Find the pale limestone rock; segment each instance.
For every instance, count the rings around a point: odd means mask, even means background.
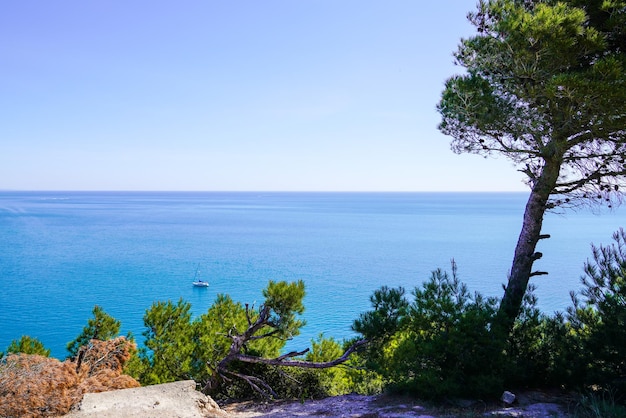
[[[125,418],[129,417],[138,418],[202,418],[213,417],[220,418],[229,416],[210,398],[196,390],[196,383],[192,380],[165,384],[97,393],[87,393],[76,410],[65,417],[70,418]]]

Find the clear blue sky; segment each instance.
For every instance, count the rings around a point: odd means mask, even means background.
[[[425,191],[482,191],[525,190],[520,173],[507,161],[451,153],[448,138],[437,131],[439,116],[435,108],[446,78],[463,70],[454,66],[452,54],[461,38],[474,32],[464,16],[475,7],[476,0],[419,1],[415,0],[260,0],[114,1],[18,0],[0,4],[0,189],[37,190],[234,190]]]

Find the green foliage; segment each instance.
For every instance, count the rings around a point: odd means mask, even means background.
[[[606,390],[604,390],[597,392],[591,392],[587,394],[583,394],[575,407],[573,417],[576,418],[622,418],[626,416],[626,406],[620,404],[616,401],[614,393]]]
[[[613,235],[614,244],[604,247],[592,246],[593,260],[585,263],[585,274],[582,278],[583,289],[579,295],[572,294],[573,305],[567,312],[577,344],[572,346],[571,350],[576,350],[575,354],[585,360],[580,362],[584,367],[579,373],[579,377],[584,379],[584,383],[605,384],[626,376],[626,232],[622,228]]]
[[[626,23],[625,2],[543,1],[488,0],[479,2],[477,11],[469,14],[469,19],[477,29],[477,35],[463,40],[455,56],[458,63],[467,69],[467,74],[455,76],[448,80],[438,108],[443,118],[439,129],[455,138],[452,144],[454,151],[487,154],[502,154],[523,165],[530,180],[538,178],[542,167],[540,160],[559,153],[578,154],[580,158],[603,160],[607,165],[600,176],[595,175],[594,180],[609,181],[608,177],[622,173],[617,163],[614,167],[611,153],[585,153],[577,133],[588,132],[590,126],[603,126],[584,139],[593,147],[596,141],[615,141],[619,146],[624,117],[622,110],[626,93],[626,60],[624,54],[626,43],[622,24]],[[586,178],[578,184],[565,183],[570,194],[580,188],[587,188],[588,176],[597,169],[580,163],[579,159],[566,159],[561,163],[569,168],[561,174],[563,178]],[[618,146],[614,155],[619,155],[622,148]]]
[[[380,392],[382,388],[380,378],[376,374],[364,369],[363,365],[359,363],[359,357],[353,354],[345,364],[326,369],[315,370],[311,370],[317,377],[319,381],[318,386],[323,389],[324,396],[335,396],[350,393],[372,394]],[[342,345],[333,338],[325,338],[321,333],[316,340],[312,340],[311,351],[307,353],[306,360],[313,362],[326,362],[340,357],[353,341],[346,342]],[[311,393],[315,390],[308,389]]]
[[[546,387],[595,388],[594,396],[585,397],[577,410],[580,416],[617,416],[625,410],[617,402],[625,396],[626,367],[626,232],[621,229],[613,235],[614,244],[606,247],[592,247],[593,261],[586,262],[582,292],[572,295],[573,305],[565,314],[559,313],[549,316],[537,310],[533,285],[525,295],[521,311],[510,333],[503,339],[492,325],[497,318],[496,307],[499,300],[470,294],[465,286],[458,280],[454,263],[451,276],[439,269],[433,272],[429,280],[413,291],[414,301],[404,309],[402,289],[379,289],[371,299],[374,310],[360,316],[353,327],[374,341],[361,357],[362,363],[381,375],[387,389],[415,393],[422,397],[473,396],[498,396],[503,388]],[[384,318],[394,318],[392,327],[379,326],[388,322]],[[601,410],[600,415],[589,415],[591,410]],[[393,333],[374,331],[393,328]],[[388,308],[392,305],[403,307],[397,310]],[[389,315],[390,311],[402,313]]]
[[[7,354],[12,353],[16,354],[19,353],[40,355],[45,357],[49,357],[51,351],[45,348],[42,342],[35,338],[28,336],[24,335],[18,340],[13,340],[10,344],[7,349]],[[2,358],[1,354],[0,358]]]
[[[304,321],[296,319],[296,315],[301,315],[304,311],[303,301],[305,293],[304,281],[301,280],[289,283],[284,281],[278,282],[270,281],[266,289],[263,290],[263,295],[265,299],[264,305],[270,308],[273,313],[270,321],[279,332],[277,337],[282,338],[291,338],[299,334],[299,328],[305,325]]]
[[[105,341],[114,338],[119,334],[121,322],[108,315],[102,308],[96,305],[92,310],[93,318],[89,319],[87,326],[84,327],[82,333],[77,336],[78,337],[67,344],[67,348],[70,358],[76,356],[77,353],[80,347],[87,344],[92,339],[101,340]]]
[[[291,283],[270,281],[267,287],[263,290],[264,302],[259,308],[235,302],[227,295],[220,294],[205,313],[195,318],[191,316],[191,305],[181,299],[176,305],[171,301],[154,303],[144,316],[145,332],[145,345],[129,363],[125,370],[145,385],[168,382],[183,379],[192,379],[211,391],[211,395],[217,398],[241,398],[260,395],[251,389],[254,384],[266,391],[270,387],[280,398],[308,399],[355,391],[355,387],[370,392],[381,389],[380,378],[360,368],[305,369],[265,364],[250,360],[264,359],[272,361],[278,357],[288,338],[298,334],[305,322],[297,318],[304,310],[304,283],[300,281]],[[325,339],[320,336],[319,340],[313,342],[313,348],[305,360],[324,362],[340,358],[346,348],[332,339]],[[362,360],[355,356],[352,360],[355,365]]]
[[[415,299],[409,310],[408,338],[415,352],[411,364],[413,370],[417,371],[415,377],[398,382],[412,391],[419,390],[426,390],[430,396],[455,395],[481,395],[495,393],[502,383],[499,371],[497,367],[501,348],[491,332],[490,327],[495,315],[497,303],[496,298],[484,298],[480,294],[470,295],[465,285],[461,284],[456,273],[456,267],[453,263],[453,273],[452,277],[441,270],[434,271],[429,281],[413,292]]]
[[[348,389],[348,393],[354,393],[366,395],[373,395],[382,393],[385,387],[384,380],[380,374],[373,370],[367,367],[365,357],[358,353],[354,353],[350,357],[347,362],[340,366],[348,380],[345,385]],[[350,346],[354,341],[349,340],[344,342],[344,349]]]
[[[207,378],[207,374],[216,369],[217,363],[227,355],[232,341],[226,336],[241,332],[248,326],[245,314],[245,310],[241,303],[235,303],[228,295],[218,294],[215,301],[209,308],[207,312],[202,315],[194,323],[194,332],[198,347],[198,362],[205,362],[210,369],[204,371],[198,376],[199,380],[203,380]]]
[[[197,356],[198,362],[204,364],[204,369],[196,369],[196,380],[205,381],[217,369],[217,363],[224,359],[229,353],[232,341],[229,336],[243,333],[249,326],[246,314],[246,309],[241,303],[233,301],[230,296],[220,294],[205,314],[201,315],[194,323],[195,340],[197,341]],[[286,341],[279,338],[263,338],[252,341],[246,345],[246,354],[263,357],[274,357],[278,355]],[[251,321],[255,320],[258,313],[253,308],[248,308],[248,313],[251,317]],[[271,331],[266,327],[261,330],[261,334]]]
[[[361,314],[358,319],[354,321],[353,330],[361,334],[368,340],[372,341],[384,340],[395,334],[399,328],[401,319],[405,317],[409,304],[404,295],[406,290],[401,287],[395,289],[384,286],[374,292],[370,299],[373,310]]]
[[[323,369],[290,367],[279,367],[260,364],[249,365],[240,363],[234,365],[233,370],[255,376],[267,383],[276,393],[279,398],[286,399],[316,399],[350,393],[373,394],[382,392],[382,381],[378,375],[364,368],[360,357],[353,354],[346,363],[335,367]],[[343,345],[332,338],[325,338],[321,334],[317,339],[312,341],[311,349],[303,359],[310,362],[325,362],[333,360],[341,356],[354,341],[347,341]],[[235,380],[215,396],[219,398],[246,398],[251,396],[260,397],[258,393],[251,392],[249,386],[242,381]]]
[[[316,370],[269,366],[263,364],[245,365],[240,365],[233,367],[234,371],[247,373],[249,375],[254,375],[268,384],[275,392],[280,399],[304,400],[325,398],[329,395],[323,384],[320,380],[320,377]],[[247,399],[252,398],[262,400],[267,400],[257,392],[251,390],[249,385],[242,380],[234,379],[227,385],[218,392],[210,395],[218,400]]]
[[[172,301],[162,302],[156,302],[145,312],[144,323],[147,329],[143,334],[145,338],[145,346],[139,350],[137,359],[131,362],[127,369],[129,373],[139,380],[142,384],[147,385],[163,383],[194,378],[194,371],[196,345],[194,341],[194,328],[191,322],[190,304],[180,299],[175,305]]]
[[[145,384],[153,384],[185,379],[193,379],[202,384],[215,377],[220,363],[231,354],[233,339],[246,333],[250,325],[259,318],[259,310],[232,300],[230,296],[219,294],[214,302],[205,313],[196,318],[191,318],[191,305],[181,299],[175,304],[170,301],[154,303],[144,316],[145,332],[145,347],[140,349],[137,358],[131,361],[127,369],[129,373]],[[269,324],[264,326],[243,346],[244,354],[267,358],[272,358],[278,356],[287,339],[299,333],[299,328],[305,323],[295,317],[303,312],[304,282],[291,283],[270,281],[263,293],[265,299],[264,306],[270,307],[271,313]],[[238,373],[256,372],[273,376],[268,367],[235,362],[232,366],[232,371]],[[228,387],[224,388],[222,394],[250,394],[250,387],[233,382]]]
[[[472,395],[493,394],[503,384],[498,370],[501,347],[490,332],[490,327],[495,315],[497,302],[496,298],[484,298],[480,294],[470,295],[465,285],[461,284],[456,273],[456,266],[453,262],[453,276],[439,269],[433,272],[429,281],[413,291],[414,301],[409,306],[403,296],[403,289],[381,289],[371,299],[374,310],[362,315],[354,325],[354,329],[363,331],[372,337],[376,337],[375,329],[381,330],[377,335],[385,335],[380,344],[375,344],[364,354],[368,366],[382,375],[390,388],[434,398],[451,395]]]
[[[369,370],[373,371],[388,380],[393,380],[391,375],[397,370],[402,368],[402,364],[397,366],[389,356],[389,347],[395,345],[403,325],[407,318],[409,303],[405,297],[405,289],[401,287],[393,288],[383,286],[379,289],[375,290],[370,299],[373,310],[360,314],[359,318],[354,321],[352,328],[369,341],[366,351],[362,356],[364,360],[363,365]]]
[[[313,362],[323,362],[330,361],[341,356],[343,352],[341,345],[332,338],[324,338],[321,333],[316,340],[311,340],[311,351],[306,354],[306,360]],[[343,367],[335,367],[325,370],[315,371],[320,381],[320,385],[325,387],[327,395],[333,396],[349,392],[349,382]]]
[[[533,272],[533,263],[540,255],[534,251],[541,236],[542,221],[546,211],[559,207],[611,204],[621,200],[625,181],[624,158],[626,154],[626,34],[626,1],[538,0],[481,0],[468,18],[478,31],[475,35],[461,41],[455,60],[467,71],[448,80],[437,109],[443,117],[438,129],[452,137],[452,148],[454,152],[504,156],[511,160],[524,175],[531,190],[507,285],[496,324],[503,336],[510,331],[521,309],[524,294]]]
[[[537,298],[534,294],[534,286],[530,285],[526,294],[522,310],[515,323],[507,342],[504,359],[505,360],[503,374],[509,387],[557,387],[572,379],[572,365],[575,359],[569,357],[569,347],[574,343],[571,338],[569,325],[562,314],[557,312],[554,316],[549,316],[540,312],[536,307]]]

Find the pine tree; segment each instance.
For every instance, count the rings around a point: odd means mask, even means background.
[[[454,76],[447,81],[438,109],[442,116],[440,131],[453,137],[452,148],[455,152],[506,156],[525,175],[530,192],[508,282],[499,309],[499,329],[509,332],[519,311],[531,277],[548,273],[533,270],[533,263],[543,255],[535,250],[539,240],[550,236],[541,232],[544,215],[550,209],[600,204],[613,205],[621,199],[626,179],[626,0],[563,1],[480,0],[477,11],[467,16],[477,30],[476,35],[462,41],[455,55],[457,63],[467,70],[466,74]]]

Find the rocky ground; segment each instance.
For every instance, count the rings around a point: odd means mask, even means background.
[[[379,396],[346,395],[319,400],[300,402],[277,402],[265,404],[253,403],[240,403],[224,406],[223,410],[233,417],[242,418],[263,417],[280,418],[317,416],[322,417],[397,418],[491,417],[557,418],[564,418],[568,416],[565,412],[567,406],[545,400],[528,400],[529,403],[518,403],[513,406],[507,407],[500,405],[489,405],[478,402],[461,402],[457,405],[431,406],[417,401],[399,397]]]
[[[127,389],[108,392],[86,394],[79,406],[65,418],[123,418],[127,417],[142,418],[176,418],[227,417],[240,418],[269,417],[273,418],[312,417],[396,418],[405,417],[437,418],[448,417],[514,417],[537,418],[567,418],[567,405],[563,403],[563,397],[555,397],[545,393],[531,392],[519,396],[513,406],[507,407],[502,404],[489,404],[465,401],[454,404],[434,406],[401,397],[349,395],[328,398],[320,400],[264,402],[242,402],[219,406],[211,399],[196,391],[194,381],[186,381],[148,387]]]

